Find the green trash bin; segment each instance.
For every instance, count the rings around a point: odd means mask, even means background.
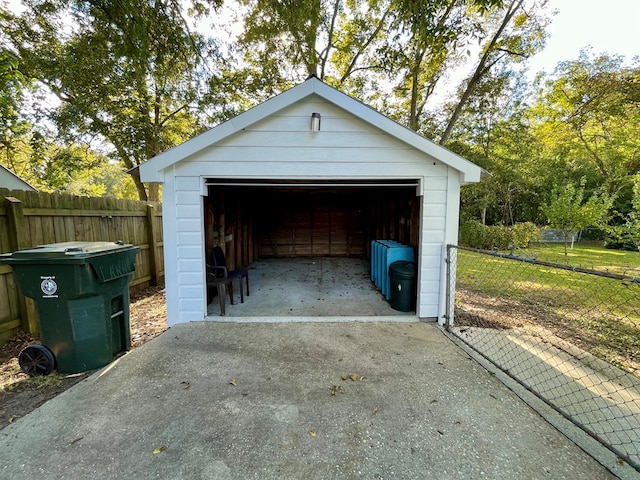
[[[35,301],[42,345],[33,345],[25,348],[18,358],[22,369],[31,375],[41,375],[49,373],[55,367],[60,373],[76,373],[99,368],[108,364],[119,354],[130,349],[131,341],[129,318],[129,283],[133,277],[138,247],[120,242],[68,242],[44,245],[7,254],[0,255],[0,262],[13,266],[14,277],[23,295],[31,298]]]
[[[405,312],[409,312],[415,310],[415,301],[416,295],[415,280],[416,274],[414,262],[401,260],[391,263],[389,268],[390,288],[390,306],[395,310]]]

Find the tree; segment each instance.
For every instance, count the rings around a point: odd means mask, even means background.
[[[450,122],[450,129],[454,125],[461,110],[474,92],[478,81],[496,65],[508,58],[524,59],[542,47],[545,19],[538,10],[543,1],[532,0],[526,6],[523,0],[513,0],[506,5],[504,0],[308,0],[297,2],[285,2],[274,0],[246,0],[245,30],[239,42],[245,54],[244,59],[247,64],[262,67],[268,77],[276,74],[295,82],[312,74],[369,103],[375,103],[388,114],[417,132],[425,119],[426,105],[432,93],[449,69],[458,65],[475,42],[487,42],[475,73],[469,81]],[[392,84],[391,96],[380,92]]]
[[[570,183],[559,189],[554,190],[551,202],[543,206],[542,210],[548,219],[549,225],[562,231],[564,240],[564,252],[567,257],[568,240],[570,235],[587,227],[602,225],[605,221],[605,216],[610,206],[611,200],[605,195],[593,195],[584,202],[584,180],[577,187]]]
[[[489,11],[489,16],[494,20],[493,33],[485,38],[480,57],[471,76],[465,80],[460,91],[459,97],[450,115],[445,128],[438,142],[443,145],[447,142],[464,108],[483,79],[499,64],[507,61],[522,62],[538,51],[544,46],[545,34],[545,28],[548,22],[548,18],[540,14],[536,15],[536,10],[545,5],[546,1],[534,2],[529,6],[525,5],[525,0],[510,0],[502,10]]]
[[[173,0],[104,2],[97,0],[72,1],[68,0],[27,0],[24,14],[3,18],[3,30],[20,60],[20,69],[24,75],[36,79],[58,98],[60,104],[46,113],[58,128],[60,135],[72,143],[100,143],[109,146],[108,155],[129,170],[136,185],[140,200],[158,200],[157,185],[147,190],[140,180],[136,167],[146,160],[201,131],[197,116],[197,100],[204,85],[206,62],[211,47],[201,35],[192,31],[181,3]],[[193,0],[190,11],[195,16],[207,15],[208,7],[218,5],[218,0]]]
[[[300,0],[295,2],[272,0],[249,0],[244,2],[248,10],[244,32],[240,39],[240,44],[246,48],[246,60],[252,63],[257,63],[274,72],[286,72],[291,80],[315,75],[323,78],[326,64],[333,40],[332,34],[342,1]],[[325,46],[320,52],[320,36],[324,36]]]
[[[15,54],[8,50],[0,50],[0,163],[21,176],[18,168],[19,158],[28,141],[27,135],[30,128],[29,124],[21,113],[23,97],[23,90],[28,89],[30,83],[21,73],[18,68],[19,61]],[[5,14],[0,10],[0,18]]]
[[[640,173],[634,176],[633,194],[631,211],[623,218],[623,222],[617,225],[611,225],[606,228],[607,232],[611,238],[614,245],[624,248],[629,248],[632,246],[640,252]]]
[[[560,63],[553,76],[547,82],[541,96],[538,113],[539,123],[554,140],[551,145],[556,152],[561,149],[570,154],[570,163],[577,168],[581,168],[591,181],[603,186],[610,196],[626,200],[626,210],[630,205],[633,175],[640,170],[640,65],[637,60],[627,67],[622,56],[602,55],[594,56],[584,50],[577,60]]]

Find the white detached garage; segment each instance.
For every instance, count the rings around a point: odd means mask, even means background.
[[[481,168],[400,125],[367,106],[312,77],[303,83],[174,148],[151,159],[139,167],[143,182],[163,182],[163,218],[168,325],[206,319],[207,299],[205,280],[205,257],[214,245],[223,245],[229,267],[245,267],[261,257],[358,256],[369,259],[371,240],[391,239],[414,247],[417,261],[417,285],[416,316],[423,319],[443,321],[445,312],[446,244],[457,242],[460,185],[480,180]]]

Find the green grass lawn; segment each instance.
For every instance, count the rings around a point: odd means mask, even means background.
[[[628,275],[634,277],[640,277],[640,252],[606,249],[601,243],[589,242],[575,243],[573,248],[568,249],[567,257],[565,257],[563,244],[534,244],[528,249],[514,253],[520,255],[526,254],[542,261],[557,263],[596,270]]]
[[[499,317],[503,315],[517,316],[518,311],[531,311],[536,313],[537,322],[546,326],[567,340],[580,345],[598,356],[630,371],[636,371],[640,366],[640,283],[609,278],[491,256],[459,249],[457,260],[457,288],[463,288],[489,299],[493,298],[513,303],[513,310],[491,311],[489,307],[484,315]],[[563,245],[537,245],[525,252],[513,252],[519,256],[537,256],[537,260],[628,275],[640,279],[640,253],[611,250],[592,244],[576,244],[565,260]]]

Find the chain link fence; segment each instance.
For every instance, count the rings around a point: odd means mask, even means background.
[[[448,246],[447,330],[453,334],[611,450],[623,460],[640,472],[640,278],[569,267],[516,256],[483,251],[456,246]]]

